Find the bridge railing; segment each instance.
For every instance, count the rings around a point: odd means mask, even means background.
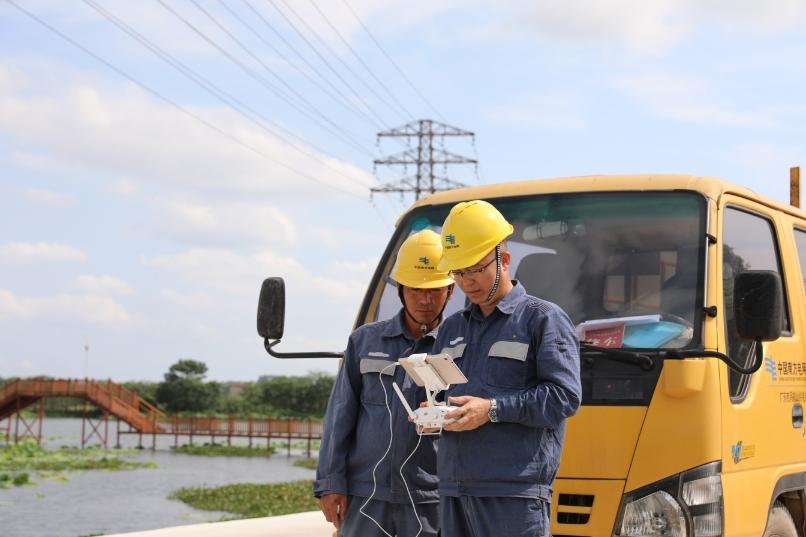
[[[171,434],[209,436],[240,436],[263,437],[322,438],[322,421],[310,419],[277,418],[195,417],[186,417],[172,416],[156,419],[156,430],[161,434]]]

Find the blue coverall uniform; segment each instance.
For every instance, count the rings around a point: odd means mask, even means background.
[[[411,505],[409,494],[417,505],[417,513],[423,525],[420,537],[436,536],[438,528],[438,496],[436,470],[436,436],[423,435],[414,455],[406,462],[403,473],[408,487],[403,483],[399,471],[405,460],[414,450],[419,438],[392,386],[393,380],[398,384],[411,407],[416,409],[426,397],[424,389],[417,387],[400,366],[392,365],[398,359],[416,353],[431,353],[436,331],[432,331],[415,342],[406,329],[403,321],[405,313],[402,309],[391,319],[361,326],[350,336],[342,365],[337,376],[327,407],[314,492],[317,497],[331,493],[345,494],[349,496],[348,512],[338,534],[344,536],[384,536],[375,524],[358,510],[372,494],[373,500],[365,509],[388,533],[402,537],[413,537],[420,528]],[[376,488],[373,496],[373,469],[390,446],[390,418],[384,397],[389,404],[393,437],[389,452],[375,472]]]
[[[438,457],[439,488],[441,499],[440,512],[443,537],[541,536],[549,534],[551,487],[560,461],[566,418],[575,413],[581,401],[579,343],[574,326],[566,314],[555,304],[528,295],[519,283],[513,281],[514,287],[486,318],[474,304],[446,319],[440,328],[434,348],[451,355],[470,382],[450,387],[446,396],[467,395],[497,399],[499,423],[488,422],[472,431],[442,432]]]

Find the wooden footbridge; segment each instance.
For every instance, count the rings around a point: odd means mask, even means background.
[[[166,416],[161,410],[124,386],[110,381],[76,380],[25,379],[11,382],[0,388],[0,432],[5,431],[6,442],[18,442],[28,436],[41,443],[44,414],[44,400],[49,397],[75,398],[85,401],[82,425],[82,448],[96,437],[103,447],[108,447],[110,416],[117,421],[117,447],[120,447],[120,435],[135,434],[139,436],[139,446],[143,446],[143,438],[150,436],[155,449],[157,435],[174,435],[174,444],[178,445],[180,437],[188,437],[190,445],[196,437],[226,440],[229,445],[232,438],[248,438],[250,447],[254,439],[266,439],[267,444],[273,439],[286,440],[289,454],[292,441],[307,441],[307,452],[311,452],[311,441],[322,439],[322,425],[320,421],[267,418],[203,417]],[[101,410],[101,418],[92,417],[91,406]],[[35,405],[38,409],[34,415],[23,411]]]

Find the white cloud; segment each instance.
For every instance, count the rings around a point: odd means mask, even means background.
[[[208,291],[222,291],[247,295],[256,293],[262,279],[272,271],[272,266],[276,268],[275,273],[297,272],[301,267],[294,259],[273,255],[264,259],[258,259],[254,256],[240,255],[225,249],[205,248],[192,248],[178,253],[143,258],[142,263],[146,266],[182,275],[183,279]]]
[[[484,115],[494,121],[526,127],[559,130],[579,131],[587,129],[589,124],[582,109],[582,96],[575,92],[561,93],[557,92],[538,95],[533,95],[514,100],[502,105],[490,107],[483,111]]]
[[[683,122],[709,125],[769,127],[774,125],[774,120],[758,110],[748,110],[736,104],[732,106],[720,97],[720,93],[703,81],[682,76],[649,74],[616,78],[612,82],[613,86],[636,101],[656,117]]]
[[[325,247],[331,250],[343,250],[346,244],[364,246],[374,246],[378,252],[382,251],[389,237],[391,226],[389,230],[370,227],[363,229],[355,229],[331,225],[327,226],[302,226],[302,231],[307,243]]]
[[[511,36],[514,31],[572,42],[591,42],[620,44],[636,52],[654,54],[667,52],[698,31],[714,34],[715,29],[734,34],[770,34],[789,30],[797,31],[806,19],[806,4],[801,0],[772,0],[764,2],[752,0],[576,0],[571,2],[564,0],[519,0],[492,4],[465,2],[481,12],[488,11],[485,16],[479,17],[483,28],[470,28],[468,35],[494,39]]]
[[[32,188],[25,188],[23,191],[24,196],[28,199],[38,204],[53,206],[67,206],[73,204],[76,199],[71,196],[59,193],[48,189]]]
[[[682,37],[686,30],[677,19],[683,0],[655,0],[651,1],[631,0],[578,0],[571,2],[560,0],[545,0],[538,2],[517,2],[514,6],[510,25],[530,28],[545,36],[573,40],[613,41],[622,42],[635,49],[650,52],[665,50]]]
[[[106,275],[97,276],[91,275],[82,275],[76,278],[76,286],[85,293],[92,295],[107,295],[111,294],[126,295],[130,295],[134,292],[130,285],[124,281],[114,277]]]
[[[132,181],[127,179],[120,179],[111,183],[108,188],[111,191],[121,195],[128,196],[132,195],[137,192],[137,188],[136,184]]]
[[[166,288],[162,288],[159,293],[160,298],[164,301],[190,309],[196,310],[208,308],[216,303],[208,293],[200,292],[183,293],[174,289]]]
[[[94,324],[123,326],[131,323],[131,316],[123,306],[110,298],[87,295],[60,294],[49,297],[41,297],[19,296],[10,291],[0,289],[0,320],[54,320],[66,322],[73,322],[77,321]]]
[[[133,85],[113,86],[96,79],[89,79],[74,71],[50,64],[51,69],[61,70],[65,81],[57,85],[29,79],[34,76],[22,59],[6,57],[0,67],[0,131],[10,136],[14,150],[20,153],[31,152],[34,146],[49,153],[52,160],[74,166],[83,166],[103,172],[125,175],[128,181],[141,180],[164,185],[199,188],[211,191],[274,192],[292,189],[312,197],[343,196],[342,191],[357,196],[366,195],[366,186],[375,182],[371,175],[351,163],[331,158],[297,142],[290,143],[259,128],[232,110],[223,108],[186,108],[189,112],[212,124],[240,142],[236,143],[175,108],[154,100]],[[40,67],[46,68],[50,65],[41,61]]]
[[[703,2],[695,2],[691,4],[692,8],[701,10],[703,15],[712,17],[722,27],[739,31],[749,31],[753,33],[765,33],[779,32],[791,29],[797,29],[806,19],[806,4],[801,0],[768,0],[764,2],[759,2],[755,0],[710,0]]]
[[[19,264],[51,262],[81,262],[85,261],[87,257],[84,252],[68,245],[52,243],[16,243],[15,242],[0,245],[0,262]]]
[[[226,245],[252,243],[276,246],[294,244],[298,239],[297,227],[286,212],[264,203],[218,201],[216,204],[188,201],[177,196],[169,199],[156,200],[152,207],[156,210],[155,226],[160,235],[165,235],[196,245],[224,244]]]
[[[315,273],[305,267],[296,259],[268,250],[246,255],[240,255],[227,250],[195,248],[178,253],[142,259],[144,265],[179,274],[186,280],[206,291],[221,291],[256,298],[263,279],[269,276],[283,276],[287,286],[309,297],[324,298],[333,301],[349,299],[357,302],[363,294],[374,267],[374,261],[346,262],[334,262]]]

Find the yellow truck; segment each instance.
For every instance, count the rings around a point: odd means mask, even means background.
[[[388,278],[398,248],[410,233],[428,228],[438,232],[449,210],[456,202],[482,198],[493,203],[516,228],[508,243],[512,258],[511,272],[531,294],[561,305],[576,325],[581,341],[582,406],[568,425],[561,465],[553,487],[552,532],[553,536],[806,537],[806,429],[803,421],[806,381],[806,213],[718,179],[675,175],[582,176],[491,185],[441,192],[418,201],[403,214],[372,279],[356,319],[356,326],[391,316],[399,306],[396,290]],[[271,354],[286,357],[273,348],[282,337],[284,297],[281,278],[269,278],[261,293],[258,328]],[[448,314],[465,306],[459,289],[446,310]]]

